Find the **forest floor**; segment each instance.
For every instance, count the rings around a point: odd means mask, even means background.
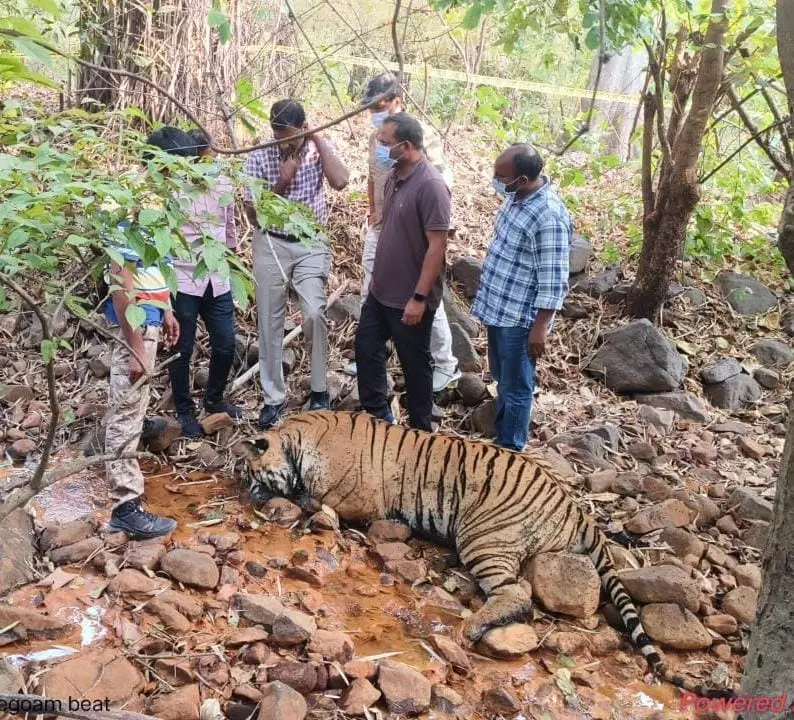
[[[108,519],[109,502],[104,474],[98,467],[59,482],[30,503],[37,536],[31,534],[30,518],[17,516],[4,542],[22,538],[11,562],[0,562],[0,644],[8,662],[0,664],[0,693],[23,680],[27,691],[101,698],[162,718],[212,717],[213,699],[228,718],[302,717],[300,702],[271,683],[280,680],[306,698],[313,717],[374,716],[417,710],[426,716],[627,719],[695,717],[672,686],[653,682],[644,661],[623,631],[613,630],[611,608],[587,609],[588,585],[569,570],[569,557],[534,581],[534,615],[489,645],[463,649],[456,641],[460,621],[482,602],[454,555],[391,527],[335,532],[322,522],[309,523],[287,502],[252,508],[233,473],[235,441],[254,433],[259,401],[256,378],[231,398],[246,409],[246,420],[236,425],[217,419],[219,429],[200,441],[173,440],[156,463],[145,464],[149,508],[177,519],[180,527],[167,543],[132,543],[102,532],[97,523]],[[660,331],[687,362],[682,382],[660,401],[648,402],[654,387],[617,394],[587,367],[603,346],[605,331],[628,325],[621,308],[621,271],[630,275],[630,227],[614,220],[614,208],[637,189],[637,177],[619,167],[562,194],[571,206],[577,231],[593,244],[539,366],[531,447],[546,452],[564,484],[610,535],[630,537],[630,550],[615,544],[613,557],[668,663],[686,677],[720,687],[739,681],[760,579],[759,560],[784,443],[791,361],[784,279],[762,268],[752,269],[779,300],[758,314],[740,314],[711,279],[718,268],[688,264],[663,311]],[[45,378],[38,350],[38,328],[28,312],[0,315],[5,351],[0,361],[0,438],[9,459],[0,469],[0,495],[34,468],[48,421]],[[366,213],[366,120],[359,117],[354,141],[337,128],[330,135],[352,169],[350,188],[333,198],[333,270],[328,293],[349,281],[345,299],[331,316],[330,384],[337,408],[355,405],[355,379],[343,372],[352,354],[360,264]],[[472,264],[459,258],[483,259],[497,202],[489,188],[494,149],[485,136],[459,129],[450,136],[457,234],[450,246],[450,281],[461,312],[466,314]],[[56,437],[55,465],[89,448],[106,404],[108,346],[92,330],[64,317],[62,331],[74,350],[57,361],[59,399],[67,413]],[[456,351],[467,358],[466,379],[436,398],[440,430],[488,436],[494,386],[488,373],[484,333],[477,326],[456,333]],[[299,411],[307,397],[308,356],[300,337],[287,348],[292,411]],[[257,360],[254,310],[239,313],[237,377]],[[151,413],[168,413],[167,375],[155,381]],[[602,262],[607,242],[621,249],[620,271]],[[553,613],[555,589],[581,607]],[[588,158],[572,152],[559,162],[586,169]],[[200,337],[197,368],[208,365],[206,337]],[[397,396],[403,387],[395,359],[389,365]],[[193,551],[181,565],[171,553],[180,548]],[[287,331],[301,322],[294,302]],[[263,603],[262,594],[278,598],[281,610]],[[637,358],[636,374],[647,375],[647,364]]]

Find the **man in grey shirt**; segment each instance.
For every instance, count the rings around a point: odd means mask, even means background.
[[[394,422],[387,400],[386,367],[388,339],[393,341],[403,370],[410,426],[430,431],[433,399],[433,373],[430,349],[430,337],[434,314],[441,301],[444,265],[451,210],[451,196],[442,176],[428,161],[423,151],[423,131],[420,123],[409,114],[402,112],[385,119],[378,133],[377,160],[384,167],[393,168],[385,186],[381,228],[368,295],[364,304],[356,336],[356,352],[359,394],[362,408],[377,417]]]

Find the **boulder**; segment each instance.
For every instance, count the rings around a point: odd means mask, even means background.
[[[481,435],[485,438],[494,438],[496,434],[495,424],[496,416],[496,400],[488,400],[475,409],[469,417],[469,424],[472,431]]]
[[[24,408],[33,400],[34,396],[33,388],[25,385],[3,384],[0,387],[0,402],[6,405],[13,405],[18,404]]]
[[[261,686],[262,696],[258,720],[304,720],[308,711],[308,707],[306,701],[301,694],[282,682],[274,681]]]
[[[349,636],[342,632],[319,629],[313,634],[310,641],[307,646],[307,652],[312,652],[321,655],[325,661],[334,661],[343,664],[351,660],[355,653],[355,648],[353,642]]]
[[[657,505],[645,508],[638,512],[624,524],[625,530],[634,534],[641,535],[660,529],[670,527],[683,527],[691,522],[691,512],[687,505],[676,499],[668,499]]]
[[[16,587],[33,581],[35,577],[33,570],[35,551],[34,543],[35,536],[32,518],[22,508],[18,508],[3,520],[3,530],[0,534],[0,596],[3,596]]]
[[[285,611],[274,620],[272,626],[272,643],[278,647],[290,647],[302,644],[310,639],[317,629],[315,621],[313,617],[297,610],[285,609]]]
[[[710,363],[703,367],[700,373],[701,378],[705,384],[714,384],[723,382],[730,378],[740,374],[742,371],[742,367],[739,361],[732,357],[726,357]]]
[[[758,596],[757,592],[753,588],[741,586],[730,591],[722,598],[722,608],[725,613],[732,616],[738,621],[746,624],[750,624],[755,620],[757,608]]]
[[[403,542],[409,539],[411,535],[411,531],[409,527],[397,521],[391,520],[375,520],[370,525],[367,531],[367,537],[374,543],[399,542]]]
[[[642,624],[649,636],[661,645],[675,649],[688,650],[706,649],[712,645],[712,639],[709,633],[692,612],[674,603],[645,605],[641,610],[640,615]]]
[[[773,507],[771,503],[758,495],[753,491],[743,487],[737,487],[728,499],[728,507],[733,509],[736,515],[746,520],[761,520],[767,522],[771,521],[773,514]]]
[[[738,314],[746,316],[754,316],[762,314],[778,306],[777,297],[764,285],[759,281],[751,277],[731,272],[721,271],[713,282],[720,290],[731,306]]]
[[[505,626],[491,629],[484,635],[478,646],[482,653],[493,658],[504,659],[511,659],[520,657],[536,649],[540,643],[533,628],[529,625],[521,623],[512,623]]]
[[[159,695],[152,699],[150,703],[150,711],[160,720],[199,720],[201,702],[199,685],[191,684],[177,689],[170,693]]]
[[[790,364],[794,359],[794,352],[787,343],[771,338],[760,340],[753,348],[753,352],[761,364],[768,367],[784,367]]]
[[[103,543],[101,539],[97,537],[90,537],[76,543],[48,551],[47,555],[54,564],[59,565],[78,563],[85,561],[96,553],[103,547]]]
[[[464,372],[457,382],[457,391],[461,398],[462,404],[467,407],[475,407],[490,397],[486,384],[478,374],[469,372]]]
[[[73,629],[73,624],[61,619],[43,614],[32,608],[4,604],[0,604],[0,628],[4,628],[18,623],[29,634],[39,638],[54,639],[60,637]]]
[[[667,433],[671,431],[675,424],[675,413],[671,410],[666,410],[653,407],[650,405],[641,405],[637,412],[637,418],[645,423],[654,427],[662,433]]]
[[[450,270],[453,280],[461,285],[465,297],[470,300],[474,298],[478,290],[482,271],[482,264],[478,259],[470,257],[460,257],[451,264]]]
[[[526,574],[533,588],[533,594],[547,610],[581,618],[589,617],[594,614],[598,607],[601,587],[599,577],[589,557],[567,553],[540,553],[533,558],[529,564]]]
[[[586,268],[593,254],[593,247],[591,242],[579,234],[574,233],[571,239],[569,255],[569,274],[574,275],[583,272]]]
[[[460,694],[447,686],[443,685],[434,685],[432,689],[431,700],[433,709],[443,714],[461,717],[459,711],[464,704],[464,700]]]
[[[46,526],[42,532],[39,543],[41,548],[44,552],[74,544],[90,537],[95,533],[96,528],[95,524],[89,521],[74,521],[62,524],[54,524]]]
[[[219,579],[219,570],[213,558],[203,553],[185,549],[176,549],[167,553],[161,561],[161,569],[176,580],[186,585],[207,589],[213,589],[217,586]]]
[[[718,614],[705,617],[703,623],[707,628],[723,636],[728,636],[736,634],[738,627],[738,622],[733,616],[724,614]]]
[[[433,646],[446,661],[457,671],[465,675],[472,671],[472,665],[466,652],[455,642],[451,639],[445,636],[436,634],[432,634],[429,639]]]
[[[474,338],[478,337],[480,330],[480,325],[477,319],[472,316],[468,310],[462,307],[449,287],[445,284],[443,295],[444,308],[450,324],[456,323],[462,327],[470,337]]]
[[[359,678],[352,681],[350,685],[343,692],[339,702],[339,709],[345,714],[357,716],[361,716],[381,698],[381,692],[368,680],[363,678]]]
[[[606,295],[615,288],[621,275],[619,266],[614,265],[608,267],[604,272],[591,275],[579,275],[571,284],[571,291],[585,294],[594,297],[601,297]]]
[[[380,665],[378,684],[390,712],[399,715],[405,715],[409,716],[418,715],[429,709],[431,698],[431,683],[424,675],[414,668],[399,662],[391,661],[382,661]]]
[[[722,409],[731,410],[737,410],[743,406],[757,402],[761,399],[763,392],[759,384],[749,375],[743,373],[731,377],[721,383],[708,385],[704,387],[705,394],[711,404]]]
[[[740,564],[733,568],[732,572],[737,582],[740,587],[748,587],[756,591],[760,590],[762,579],[761,569],[758,565],[752,564]]]
[[[758,367],[753,372],[753,379],[761,386],[766,389],[775,390],[779,385],[781,381],[780,373],[765,367]]]
[[[360,295],[351,294],[341,298],[327,309],[326,313],[327,319],[339,326],[351,321],[358,322],[361,315],[362,302]]]
[[[667,527],[663,531],[660,537],[660,541],[670,546],[675,554],[678,558],[683,558],[689,556],[693,556],[700,559],[705,551],[705,543],[693,534],[687,531],[677,527]]]
[[[15,694],[20,692],[23,688],[24,684],[24,680],[22,675],[18,668],[13,665],[10,660],[3,656],[0,656],[0,694]]]
[[[586,367],[587,372],[600,378],[607,387],[618,393],[655,393],[671,391],[681,387],[687,370],[686,361],[678,352],[672,342],[647,320],[643,319],[605,333],[603,343]]]
[[[168,581],[161,578],[156,579],[152,578],[133,568],[125,568],[109,581],[107,589],[112,595],[154,595],[158,593],[168,586]]]
[[[311,663],[292,661],[294,660],[283,660],[273,667],[268,668],[267,675],[269,681],[278,681],[283,683],[303,695],[307,695],[315,690],[318,684],[318,675],[316,666]]]
[[[691,575],[678,567],[670,565],[658,565],[629,570],[621,572],[619,576],[629,594],[634,600],[644,604],[659,603],[675,603],[693,612],[697,612],[700,606],[700,590],[696,582]]]
[[[463,372],[478,373],[482,371],[482,362],[470,336],[461,326],[454,322],[450,324],[450,330],[452,338],[452,353],[458,361],[458,367]]]
[[[165,545],[159,543],[137,542],[132,542],[127,545],[124,560],[125,564],[132,568],[143,570],[156,570],[161,560],[166,555],[166,549]]]
[[[634,398],[638,403],[645,404],[655,407],[673,411],[683,419],[706,423],[710,421],[710,415],[697,397],[685,392],[672,392],[668,393],[660,393],[639,395]]]
[[[488,710],[500,717],[517,715],[521,710],[521,704],[511,692],[505,688],[501,687],[495,687],[487,690],[483,693],[483,703]]]

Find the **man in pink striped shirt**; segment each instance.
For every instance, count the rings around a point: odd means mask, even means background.
[[[184,436],[194,438],[203,435],[190,390],[190,363],[193,351],[198,317],[202,318],[209,334],[211,352],[208,381],[204,396],[204,408],[208,414],[225,412],[235,419],[242,417],[242,410],[224,400],[224,393],[235,352],[235,327],[234,308],[230,281],[218,272],[196,274],[196,269],[203,259],[204,237],[210,237],[232,249],[238,249],[234,212],[234,189],[231,181],[220,172],[217,166],[208,171],[208,187],[199,196],[185,197],[188,221],[182,228],[182,233],[193,250],[193,256],[187,260],[175,258],[173,264],[178,283],[178,291],[174,304],[174,312],[180,324],[179,341],[175,349],[181,356],[169,365],[169,370],[176,413]],[[190,156],[201,158],[213,156],[207,137],[197,131],[182,134]]]

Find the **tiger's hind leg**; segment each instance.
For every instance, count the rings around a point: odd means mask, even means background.
[[[518,582],[519,559],[506,553],[478,555],[473,548],[461,548],[459,552],[461,560],[471,571],[487,598],[484,606],[465,621],[463,628],[464,635],[470,642],[477,642],[489,629],[505,625],[526,616],[531,609],[531,597]]]

